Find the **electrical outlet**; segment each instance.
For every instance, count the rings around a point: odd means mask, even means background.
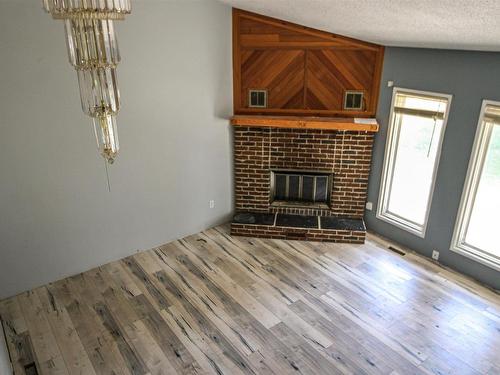
[[[215,200],[210,200],[209,203],[209,208],[213,209],[215,206]]]
[[[436,260],[436,262],[439,258],[439,251],[433,250],[432,253],[432,259]]]
[[[366,202],[366,206],[365,204],[366,210],[372,211],[373,207],[373,203],[371,202]]]
[[[387,86],[389,87],[393,87],[394,85],[394,81],[390,80],[387,82]]]

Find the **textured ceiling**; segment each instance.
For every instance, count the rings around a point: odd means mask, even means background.
[[[500,0],[218,0],[234,7],[293,22],[314,28],[389,46],[424,47],[435,48],[500,51]]]

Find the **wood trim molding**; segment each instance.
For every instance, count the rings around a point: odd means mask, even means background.
[[[233,54],[233,108],[235,109],[241,107],[241,63],[240,40],[239,42],[240,37],[239,33],[235,31],[239,29],[239,20],[240,18],[238,12],[237,13],[233,7],[232,16],[232,24],[233,32],[232,30]]]
[[[378,105],[382,75],[383,66],[385,51],[385,46],[380,46],[377,56],[377,59],[375,67],[374,79],[372,88],[371,97],[371,107],[374,111],[373,112],[375,115]]]
[[[256,116],[260,115],[267,116],[298,116],[313,117],[318,116],[333,117],[337,117],[341,118],[349,116],[360,118],[371,118],[375,116],[375,114],[370,112],[354,111],[349,111],[335,110],[325,110],[293,109],[283,109],[261,108],[245,108],[240,110],[235,114],[239,115],[243,115]]]
[[[366,119],[360,122],[353,118],[338,118],[316,117],[304,117],[282,116],[278,117],[264,116],[233,116],[230,121],[233,126],[268,127],[277,128],[300,129],[340,130],[345,131],[355,131],[378,132],[380,126],[375,119]]]

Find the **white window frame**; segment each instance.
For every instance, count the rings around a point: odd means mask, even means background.
[[[496,270],[500,272],[500,257],[497,257],[485,251],[468,244],[464,240],[471,216],[485,161],[491,137],[494,124],[484,122],[485,112],[488,105],[500,106],[500,101],[483,100],[475,137],[474,143],[468,167],[467,176],[465,182],[451,243],[450,250],[469,258]]]
[[[394,87],[393,92],[386,145],[384,159],[378,202],[376,217],[379,219],[411,233],[421,238],[425,237],[435,186],[436,178],[441,154],[442,146],[452,100],[452,95],[440,93],[410,89],[398,87]],[[394,111],[396,96],[398,92],[405,93],[411,93],[424,96],[429,96],[441,98],[447,100],[447,107],[444,115],[442,131],[440,137],[432,176],[431,187],[429,194],[427,207],[423,225],[421,226],[399,216],[387,211],[389,187],[388,184],[392,180],[393,168],[393,160],[396,156],[396,137],[396,127],[394,123],[395,111]]]

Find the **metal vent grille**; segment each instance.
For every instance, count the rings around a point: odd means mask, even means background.
[[[250,89],[249,92],[249,107],[256,108],[267,108],[267,90],[260,90]]]
[[[363,109],[363,105],[364,93],[361,91],[346,91],[344,97],[344,109],[347,110],[361,110]]]

